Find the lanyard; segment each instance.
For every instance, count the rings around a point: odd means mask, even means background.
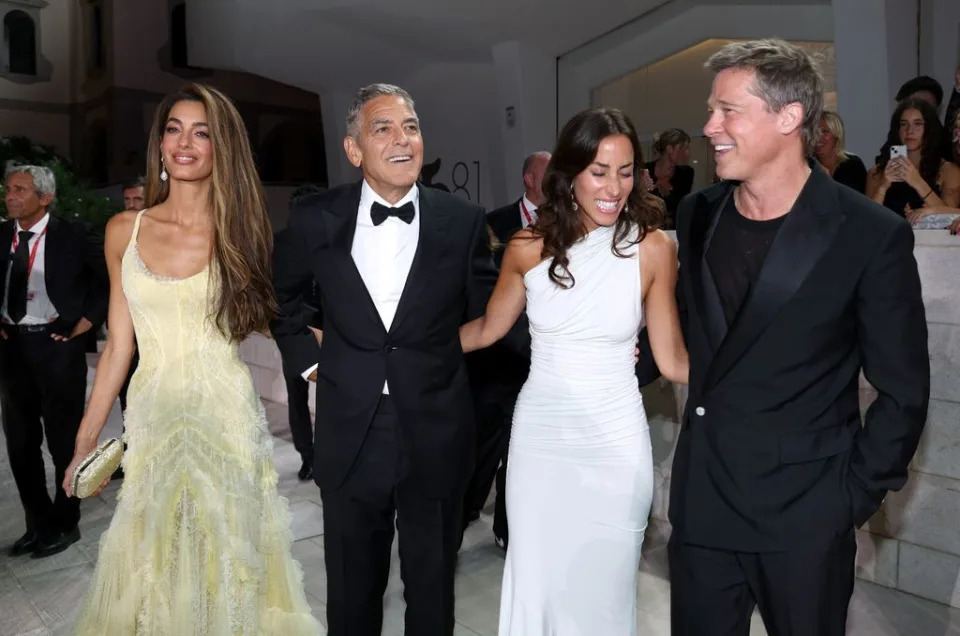
[[[530,213],[527,209],[523,200],[521,198],[520,204],[522,212],[526,220],[528,225],[533,225],[534,221]]]
[[[34,264],[40,243],[47,231],[47,227],[46,226],[37,238],[32,248],[31,249],[28,261],[27,276],[27,280],[29,280]],[[15,233],[12,245],[12,252],[16,252],[19,244],[19,233]]]

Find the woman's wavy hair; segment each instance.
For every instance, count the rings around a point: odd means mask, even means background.
[[[213,153],[213,164],[209,204],[213,219],[213,237],[211,269],[220,284],[210,312],[213,322],[224,335],[238,342],[254,331],[265,331],[278,311],[272,284],[271,260],[273,236],[267,212],[266,199],[253,158],[248,134],[240,114],[229,98],[218,90],[204,84],[190,83],[164,98],[157,108],[149,137],[145,195],[145,205],[152,207],[166,200],[170,190],[170,181],[161,179],[161,143],[172,108],[181,100],[204,104]]]
[[[582,213],[575,207],[572,188],[575,178],[594,162],[600,142],[609,136],[624,135],[629,139],[634,151],[633,170],[633,190],[629,193],[626,204],[617,219],[611,249],[616,256],[623,258],[629,256],[625,249],[642,241],[648,233],[661,227],[665,218],[665,210],[661,200],[644,189],[641,177],[643,162],[641,146],[633,124],[619,109],[598,108],[584,111],[576,115],[566,124],[561,132],[545,174],[542,187],[546,200],[537,210],[538,220],[534,227],[535,235],[543,239],[542,259],[550,258],[549,277],[558,286],[569,289],[576,282],[569,268],[568,249],[583,237],[587,230]],[[634,225],[638,230],[636,238],[631,239],[630,234]]]
[[[881,148],[876,161],[880,175],[884,171],[889,160],[890,146],[902,144],[899,134],[900,120],[905,111],[911,109],[917,110],[924,119],[924,133],[921,151],[921,158],[920,165],[916,167],[923,179],[930,185],[935,185],[940,168],[941,160],[941,147],[943,136],[943,128],[936,110],[926,101],[914,97],[900,102],[891,117],[887,140]]]

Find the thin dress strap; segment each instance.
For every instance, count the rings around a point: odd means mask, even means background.
[[[145,213],[146,209],[145,209],[138,212],[135,219],[135,222],[131,237],[127,248],[128,250],[133,246],[137,245],[137,239],[142,215]]]

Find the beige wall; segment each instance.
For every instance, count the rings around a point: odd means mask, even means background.
[[[163,69],[161,63],[166,64],[169,60],[169,6],[167,0],[139,0],[135,2],[114,0],[112,7],[113,46],[115,53],[113,67],[113,82],[117,86],[167,94],[192,79],[201,82],[209,82],[224,90],[234,101],[281,105],[296,108],[312,109],[317,107],[318,99],[316,95],[257,76],[227,71],[190,72],[191,77],[182,77]]]
[[[650,138],[656,132],[675,127],[685,129],[690,135],[701,135],[706,118],[706,100],[710,92],[712,76],[703,66],[707,59],[731,40],[709,39],[601,86],[593,92],[593,105],[622,108],[629,115],[643,138]],[[832,43],[796,42],[820,58],[828,104],[835,105],[835,82]]]
[[[71,74],[73,33],[74,23],[72,19],[76,12],[75,3],[64,0],[50,1],[48,6],[40,11],[40,17],[38,45],[38,57],[44,58],[52,64],[53,70],[51,80],[34,83],[17,83],[0,74],[0,99],[24,100],[65,104],[72,102],[72,81]]]
[[[35,112],[28,110],[15,110],[0,108],[0,137],[8,136],[23,135],[30,137],[35,142],[53,146],[61,154],[68,155],[70,147],[70,115],[66,113]]]

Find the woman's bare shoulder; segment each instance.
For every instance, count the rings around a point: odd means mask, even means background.
[[[508,242],[505,255],[505,261],[508,259],[517,266],[518,271],[525,272],[534,267],[541,261],[544,241],[542,236],[530,228],[524,228],[515,233]]]

